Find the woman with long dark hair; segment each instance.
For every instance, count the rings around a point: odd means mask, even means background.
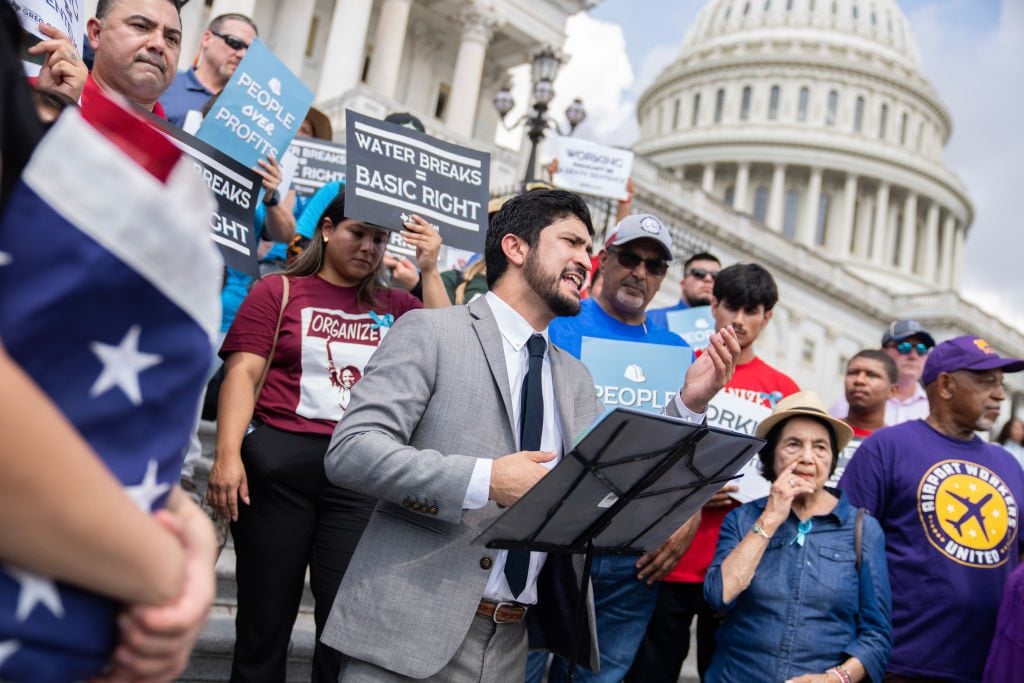
[[[314,681],[338,681],[341,655],[318,642],[338,586],[376,501],[327,482],[322,461],[336,424],[345,414],[339,402],[339,372],[348,371],[346,390],[359,391],[356,379],[396,318],[422,305],[412,294],[383,285],[382,264],[389,231],[346,217],[344,195],[338,195],[323,212],[307,249],[285,273],[258,281],[243,303],[220,349],[226,371],[220,394],[216,457],[209,481],[208,497],[213,507],[231,520],[237,563],[238,604],[232,681],[284,681],[290,635],[299,607],[307,565],[315,601],[316,647],[314,654]],[[405,225],[402,238],[414,246],[425,277],[440,279],[436,264],[441,239],[427,222],[417,217]]]

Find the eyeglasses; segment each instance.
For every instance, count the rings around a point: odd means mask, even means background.
[[[919,356],[927,356],[931,348],[929,346],[923,343],[918,343],[914,344],[910,342],[904,341],[890,347],[890,348],[894,348],[902,355],[909,355],[912,350],[916,350]]]
[[[236,37],[229,34],[223,34],[212,31],[210,31],[211,34],[223,40],[230,49],[237,51],[246,50],[249,46],[249,44]]]
[[[620,265],[631,270],[637,267],[640,263],[644,263],[647,272],[651,275],[656,277],[666,275],[669,265],[666,260],[657,258],[645,259],[633,252],[612,248],[606,250],[611,254],[615,255]]]
[[[703,280],[707,277],[710,276],[713,281],[717,279],[717,272],[701,268],[692,268],[687,271],[687,275],[699,280]]]

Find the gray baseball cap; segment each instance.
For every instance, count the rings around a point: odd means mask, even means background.
[[[882,337],[882,348],[893,342],[900,342],[914,336],[921,336],[929,347],[935,346],[935,341],[931,334],[918,322],[914,320],[896,320],[889,325]]]
[[[658,243],[663,249],[666,260],[672,260],[672,240],[669,230],[656,216],[649,214],[631,214],[619,222],[605,242],[605,247],[617,247],[638,239],[650,239]]]

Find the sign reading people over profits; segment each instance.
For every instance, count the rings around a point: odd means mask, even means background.
[[[665,407],[674,397],[684,380],[686,371],[692,362],[693,352],[688,347],[583,337],[581,341],[581,360],[591,372],[598,397],[605,406],[606,412],[620,406],[656,413],[661,413]]]
[[[160,128],[191,160],[196,169],[202,176],[215,196],[216,208],[210,219],[210,237],[218,246],[225,263],[229,267],[254,277],[259,277],[257,250],[259,240],[254,231],[254,223],[257,195],[261,185],[261,178],[252,170],[198,139],[165,122],[155,122]]]
[[[272,154],[278,161],[299,129],[313,99],[313,94],[258,38],[253,40],[231,78],[220,94],[196,134],[198,138],[222,151],[246,166],[256,166],[258,160]]]
[[[555,136],[553,156],[558,160],[558,168],[552,178],[553,183],[558,187],[579,192],[622,200],[628,197],[626,186],[632,169],[633,159],[632,152],[572,137],[562,136]]]
[[[347,214],[351,217],[394,231],[403,229],[403,215],[417,214],[438,227],[445,245],[477,252],[483,252],[487,225],[487,210],[489,179],[489,154],[447,143],[406,127],[370,118],[348,110],[346,114],[346,133],[348,164],[345,201]]]
[[[711,336],[715,331],[715,321],[709,305],[666,312],[666,319],[669,330],[679,335],[693,348],[702,349],[707,347]]]
[[[297,137],[291,143],[288,149],[298,162],[291,178],[291,187],[299,197],[307,197],[312,195],[323,186],[331,182],[346,180],[346,150],[344,146],[317,139],[305,137]]]
[[[43,34],[39,28],[39,23],[46,23],[62,31],[72,42],[80,56],[83,50],[84,30],[84,19],[82,11],[82,0],[11,0],[11,6],[15,10],[24,31],[23,35],[25,39],[24,47],[26,48],[51,38]],[[22,58],[26,73],[30,76],[37,76],[44,61],[50,54],[30,55],[23,51]]]

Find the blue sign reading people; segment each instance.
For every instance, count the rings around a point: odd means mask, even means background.
[[[710,337],[715,331],[715,322],[709,305],[666,312],[666,320],[669,330],[679,335],[694,349],[702,349],[708,346]]]
[[[249,46],[245,56],[197,131],[197,137],[247,166],[255,166],[258,160],[272,154],[278,160],[295,136],[313,100],[313,94],[257,37]]]
[[[673,346],[586,337],[581,339],[581,359],[592,374],[598,396],[606,407],[606,412],[618,406],[660,413],[677,392],[692,361],[692,349],[684,346]]]

